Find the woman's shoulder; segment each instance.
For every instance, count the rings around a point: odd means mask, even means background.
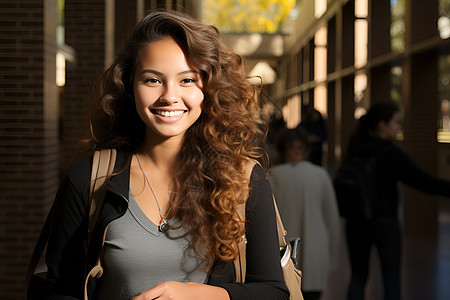
[[[77,159],[68,167],[65,176],[74,186],[85,186],[88,181],[90,178],[92,159],[90,156],[86,156]]]
[[[84,180],[87,175],[90,179],[93,159],[93,155],[87,155],[77,158],[67,169],[66,174],[70,179],[75,180]],[[115,170],[121,168],[125,163],[129,154],[121,151],[117,151],[115,162]]]

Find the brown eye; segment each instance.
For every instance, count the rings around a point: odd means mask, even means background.
[[[161,81],[156,78],[148,78],[144,80],[144,84],[151,86],[155,86],[161,84]]]
[[[185,84],[194,83],[198,81],[192,78],[185,78],[187,79],[183,79],[181,82],[181,83]]]

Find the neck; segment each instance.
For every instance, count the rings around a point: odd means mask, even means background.
[[[146,137],[142,146],[138,148],[137,152],[141,158],[147,162],[151,166],[156,169],[165,170],[175,170],[177,157],[180,151],[182,143],[182,139],[177,137],[171,138],[165,138],[158,136],[153,135],[151,136],[146,136]]]

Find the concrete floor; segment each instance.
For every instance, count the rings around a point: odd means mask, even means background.
[[[439,236],[438,241],[432,241],[424,239],[412,238],[405,236],[403,242],[403,300],[450,300],[450,201],[442,199],[439,218]],[[341,253],[338,269],[331,274],[328,285],[322,296],[321,300],[346,300],[346,291],[350,276],[350,272],[344,240],[341,241]],[[366,300],[383,300],[383,288],[381,280],[381,274],[375,249],[373,249],[371,260],[371,272],[366,290]]]

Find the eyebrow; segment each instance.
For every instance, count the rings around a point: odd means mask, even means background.
[[[140,74],[144,74],[151,73],[155,74],[155,75],[163,77],[164,75],[164,74],[158,71],[151,69],[146,69],[142,71],[141,70]],[[176,75],[182,75],[192,73],[199,74],[201,73],[195,70],[186,70],[181,72],[180,72]]]

